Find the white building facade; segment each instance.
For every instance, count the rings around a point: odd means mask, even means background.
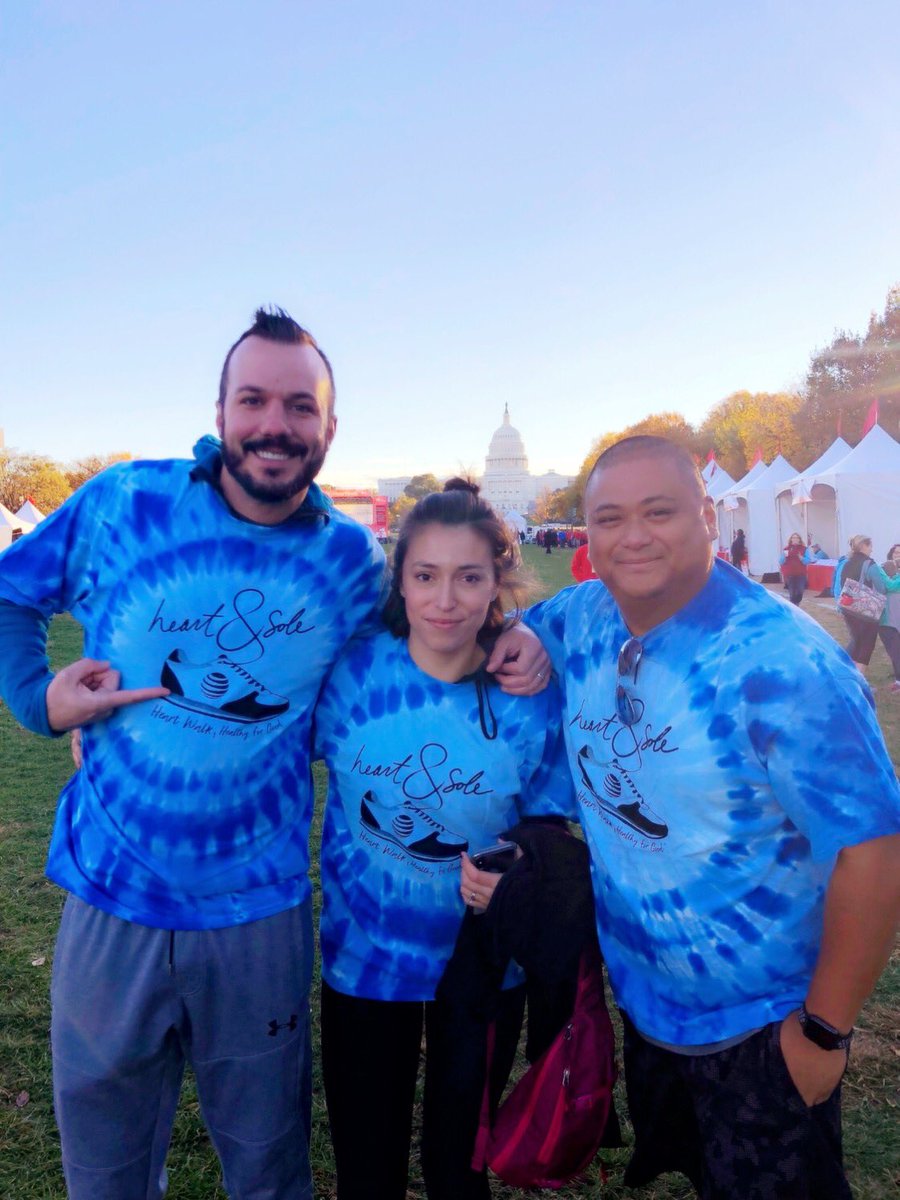
[[[537,476],[530,473],[524,443],[519,431],[511,424],[508,406],[506,404],[501,425],[493,434],[485,461],[485,470],[480,482],[483,496],[499,511],[527,512],[541,495],[568,486],[574,477],[561,475],[553,470]]]
[[[500,512],[527,513],[541,495],[569,486],[574,477],[562,475],[552,470],[541,475],[532,475],[529,470],[527,456],[521,434],[511,423],[507,404],[500,424],[492,436],[485,461],[484,473],[479,481],[483,496]],[[391,504],[403,493],[412,476],[378,478],[378,493],[385,496]]]
[[[377,483],[378,494],[386,497],[390,504],[396,500],[403,494],[406,487],[412,480],[413,476],[404,476],[400,477],[378,478]]]

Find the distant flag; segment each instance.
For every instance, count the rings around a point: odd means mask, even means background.
[[[715,457],[715,453],[714,448],[710,448],[707,455],[706,461],[708,462],[713,461]]]
[[[865,436],[878,422],[879,412],[879,404],[877,396],[873,401],[868,410],[862,430],[861,436]]]
[[[838,438],[842,437],[842,411],[838,411],[836,425],[836,435]]]
[[[751,464],[751,467],[754,466],[763,461],[763,456],[762,452],[761,447],[757,447],[754,457]]]

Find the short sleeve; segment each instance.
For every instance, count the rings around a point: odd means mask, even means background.
[[[548,600],[540,602],[528,608],[523,615],[523,622],[537,634],[550,657],[555,671],[562,678],[565,660],[564,642],[565,638],[566,615],[570,601],[578,585],[573,585],[563,590]]]
[[[814,859],[825,862],[843,848],[900,831],[900,787],[879,727],[871,695],[863,680],[847,676],[836,673],[816,690],[810,689],[773,732],[765,752],[769,779],[775,796],[799,831],[808,838]]]

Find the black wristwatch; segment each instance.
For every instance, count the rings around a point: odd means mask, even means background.
[[[822,1049],[829,1050],[849,1049],[853,1035],[853,1029],[844,1034],[820,1017],[808,1012],[804,1002],[799,1009],[798,1017],[804,1036]]]

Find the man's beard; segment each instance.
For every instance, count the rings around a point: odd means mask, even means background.
[[[278,504],[290,499],[309,487],[323,466],[327,453],[327,446],[323,439],[318,439],[310,446],[284,438],[257,439],[243,443],[236,450],[228,441],[226,431],[222,432],[222,462],[232,476],[250,498],[263,503]],[[281,480],[266,480],[255,477],[244,465],[250,453],[257,450],[269,451],[293,455],[294,476]],[[264,464],[264,460],[257,458],[257,463]]]

